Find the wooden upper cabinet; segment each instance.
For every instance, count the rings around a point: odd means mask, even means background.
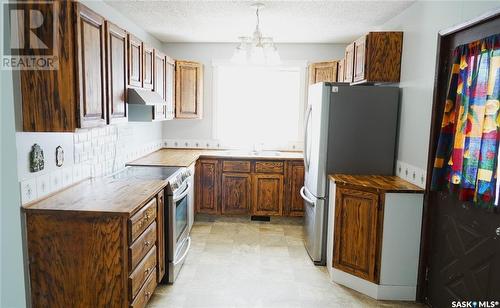
[[[333,267],[375,283],[379,281],[380,260],[379,255],[381,242],[380,238],[381,230],[380,218],[382,214],[379,208],[379,198],[378,194],[366,191],[354,189],[337,187],[336,194],[335,209],[334,238]]]
[[[126,96],[128,80],[127,79],[127,35],[126,31],[109,22],[106,22],[106,51],[107,73],[107,97],[108,123],[114,123],[127,121],[127,105]]]
[[[176,61],[176,106],[175,110],[176,118],[193,119],[202,119],[203,88],[203,65],[200,63],[188,61]]]
[[[401,60],[403,40],[403,32],[371,32],[354,42],[355,46],[355,57],[353,81],[357,83],[395,83],[400,81]]]
[[[250,214],[251,186],[251,175],[248,173],[222,173],[222,197],[221,204],[222,202],[221,210],[222,214]]]
[[[41,11],[43,16],[58,16],[57,25],[45,26],[36,29],[36,34],[42,41],[46,41],[45,37],[52,37],[54,30],[53,26],[57,26],[58,39],[53,51],[58,55],[58,70],[19,70],[22,107],[23,131],[40,132],[72,132],[79,127],[79,121],[75,88],[77,78],[75,69],[76,63],[74,46],[75,36],[74,26],[73,1],[55,1],[50,4],[46,2],[31,2],[22,6],[29,6],[34,10]],[[40,49],[30,49],[26,51],[34,56],[41,55],[46,50]],[[44,20],[44,25],[52,23],[55,19]]]
[[[162,97],[165,102],[166,100],[166,93],[165,89],[166,79],[165,80],[166,74],[166,56],[158,50],[154,50],[154,85],[153,90],[157,93]]]
[[[338,61],[330,61],[328,62],[324,62],[314,63],[310,64],[309,69],[309,84],[312,84],[320,82],[337,82],[337,71]]]
[[[305,172],[304,163],[301,161],[288,161],[286,185],[287,189],[286,206],[286,215],[291,216],[303,216],[304,206],[304,201],[300,194],[300,190],[304,185],[304,178]]]
[[[345,58],[344,78],[343,82],[351,82],[353,81],[354,69],[354,43],[350,43],[346,48],[345,51],[345,55],[344,60]]]
[[[214,214],[218,213],[219,180],[220,180],[219,171],[219,164],[218,160],[201,159],[197,161],[196,170],[196,192],[195,196],[196,200],[196,206],[197,212],[201,213]]]
[[[143,44],[143,88],[146,89],[153,90],[154,86],[154,48],[151,47],[145,44]]]
[[[277,174],[254,174],[252,181],[253,190],[252,197],[252,215],[258,215],[281,216],[283,211],[284,188],[283,181],[283,175]]]
[[[165,86],[165,90],[166,110],[168,119],[172,119],[175,115],[174,116],[175,108],[175,62],[171,57],[166,56],[166,65]]]
[[[366,60],[365,62],[366,56],[366,44],[367,36],[363,36],[354,42],[354,63],[353,80],[354,82],[358,82],[363,80],[365,76],[365,72],[366,66],[365,68]]]
[[[143,75],[143,42],[131,34],[128,34],[128,80],[130,86],[138,87],[142,87]]]
[[[341,58],[343,59],[339,60],[338,65],[337,81],[340,82],[344,82],[345,74],[345,58]]]
[[[104,18],[79,3],[75,3],[76,7],[76,40],[78,83],[78,92],[80,123],[80,127],[90,127],[103,124],[106,124],[106,81],[105,48],[105,31]]]

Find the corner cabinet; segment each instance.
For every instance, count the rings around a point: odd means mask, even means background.
[[[423,202],[423,189],[395,176],[357,175],[345,175],[339,174],[330,176],[330,192],[327,245],[327,266],[333,281],[380,300],[415,300],[416,294]]]
[[[309,65],[309,84],[312,84],[320,82],[337,82],[337,75],[338,61],[328,61],[330,62],[325,62],[313,63]]]
[[[211,159],[199,158],[196,167],[196,204],[197,212],[209,214],[238,215],[283,216],[303,216],[303,202],[299,192],[304,183],[304,168],[302,160],[273,160],[239,159]]]
[[[127,35],[126,31],[109,22],[106,22],[106,51],[107,73],[107,101],[109,102],[107,112],[108,122],[110,123],[127,122],[127,104],[126,95],[128,82],[127,73]]]
[[[200,63],[189,61],[176,61],[175,67],[176,71],[175,93],[176,97],[175,117],[182,119],[202,119],[203,99],[203,65]]]

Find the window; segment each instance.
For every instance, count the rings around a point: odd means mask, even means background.
[[[274,150],[286,148],[302,140],[302,124],[305,96],[304,66],[255,67],[228,65],[216,65],[214,76],[214,95],[215,109],[214,126],[215,138],[227,146],[252,149],[257,145],[265,149]]]

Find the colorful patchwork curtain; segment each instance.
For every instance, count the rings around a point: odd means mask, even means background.
[[[441,128],[433,170],[431,190],[438,190],[448,189],[458,191],[459,199],[465,201],[474,201],[479,204],[491,207],[499,203],[499,182],[496,175],[500,173],[499,162],[499,137],[500,117],[499,113],[500,83],[500,34],[487,38],[457,47],[453,53],[451,68]]]

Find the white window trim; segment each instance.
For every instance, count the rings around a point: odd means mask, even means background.
[[[308,68],[308,61],[304,60],[293,60],[289,61],[284,61],[279,65],[273,66],[286,68],[293,67],[299,68],[300,84],[299,94],[302,98],[299,103],[300,108],[299,113],[298,133],[299,139],[304,128],[304,122],[305,112],[307,105],[307,96],[308,80],[307,76]],[[215,140],[219,140],[219,131],[217,118],[218,110],[218,95],[217,91],[218,85],[217,86],[218,78],[218,66],[240,66],[242,65],[235,64],[228,60],[213,60],[212,63],[213,68],[212,77],[212,138]],[[301,150],[303,146],[303,139],[291,141],[300,144],[298,148],[290,149],[288,150]],[[266,150],[280,150],[278,149],[266,148]]]

